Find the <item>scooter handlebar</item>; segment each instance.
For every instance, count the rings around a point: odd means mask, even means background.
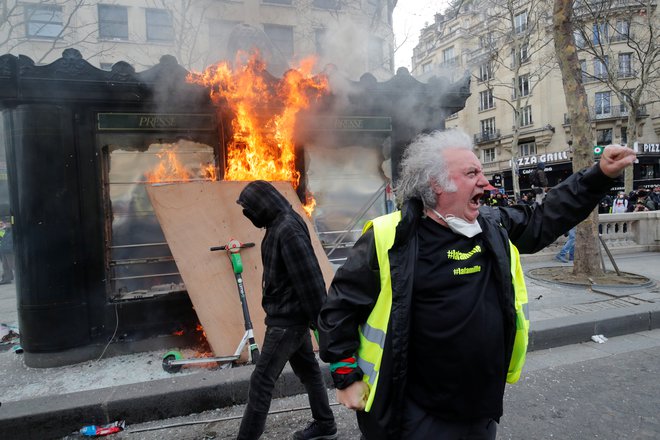
[[[252,242],[247,242],[249,243],[241,243],[237,246],[232,244],[232,245],[229,244],[221,246],[215,246],[210,248],[210,251],[228,250],[237,249],[247,248],[254,247],[256,243]]]

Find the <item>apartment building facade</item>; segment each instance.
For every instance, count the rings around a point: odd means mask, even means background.
[[[545,163],[550,185],[556,184],[572,173],[572,145],[571,126],[564,95],[561,74],[555,59],[552,35],[552,4],[532,1],[517,2],[467,1],[459,11],[449,10],[434,17],[434,22],[423,29],[412,59],[412,74],[420,80],[436,75],[459,75],[468,70],[472,77],[471,95],[464,109],[446,120],[446,127],[460,127],[472,135],[486,174],[493,184],[511,194],[515,190],[511,172],[518,174],[519,190],[524,192],[530,188],[528,176],[540,161]],[[619,94],[603,81],[609,71],[604,64],[608,59],[591,56],[584,38],[602,39],[607,29],[613,29],[607,39],[617,81],[632,89],[639,83],[641,74],[628,40],[646,31],[638,22],[612,18],[592,19],[578,8],[576,14],[582,14],[584,32],[575,32],[590,111],[594,147],[614,143],[626,144],[628,112]],[[660,156],[658,149],[660,134],[660,105],[655,101],[660,90],[660,81],[656,73],[650,76],[652,82],[646,86],[637,115],[637,139],[640,161],[635,167],[634,188],[660,185]],[[610,2],[626,12],[644,2],[623,0]],[[650,1],[648,12],[655,29],[659,28],[656,1]]]
[[[181,65],[190,70],[200,70],[221,60],[232,60],[236,50],[256,46],[262,51],[272,73],[278,76],[288,67],[295,67],[299,61],[313,55],[318,56],[319,70],[327,63],[334,63],[349,79],[356,79],[367,71],[380,79],[391,78],[393,71],[393,46],[392,13],[397,0],[183,0],[177,1],[155,0],[95,0],[82,2],[74,0],[35,0],[23,2],[7,0],[0,3],[0,54],[27,55],[38,65],[48,64],[61,56],[64,49],[72,47],[80,51],[84,59],[98,67],[109,70],[117,61],[126,61],[138,71],[155,66],[162,55],[173,55]]]

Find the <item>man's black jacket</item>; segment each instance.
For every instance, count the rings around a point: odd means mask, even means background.
[[[261,244],[261,251],[263,266],[263,292],[262,305],[266,313],[265,324],[271,326],[307,325],[315,329],[320,308],[326,297],[326,289],[324,279],[311,243],[308,229],[306,224],[299,214],[295,212],[288,201],[270,184],[264,181],[257,181],[249,183],[240,194],[238,202],[244,209],[244,213],[258,227],[266,227],[266,233]]]
[[[509,240],[523,253],[533,253],[539,251],[588,216],[614,181],[603,174],[598,165],[575,174],[550,191],[542,205],[520,205],[498,208],[482,207],[478,219],[488,253],[494,260],[494,271],[505,324],[505,355],[507,366],[511,356],[515,327],[514,295],[510,273]],[[413,278],[417,248],[417,226],[422,214],[422,203],[413,199],[402,207],[402,219],[397,227],[395,241],[389,252],[390,269],[392,281],[392,306],[375,400],[369,413],[358,412],[359,426],[367,439],[394,440],[399,438],[403,398],[405,394],[410,311]],[[380,289],[380,278],[372,231],[368,231],[358,240],[345,264],[337,271],[319,318],[320,354],[323,361],[331,363],[354,355],[359,347],[358,326],[365,322],[375,303]],[[335,385],[340,389],[351,383],[335,373]]]

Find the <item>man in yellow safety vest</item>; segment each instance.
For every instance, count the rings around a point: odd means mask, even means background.
[[[495,439],[502,408],[505,383],[518,381],[524,364],[529,326],[526,290],[518,253],[537,252],[588,216],[625,167],[633,163],[636,154],[630,149],[613,145],[605,149],[598,164],[574,174],[553,189],[541,204],[500,207],[480,206],[479,201],[488,183],[468,135],[456,129],[419,136],[405,151],[395,192],[400,211],[370,221],[345,263],[337,272],[319,317],[320,357],[330,364],[339,403],[357,411],[360,430],[367,440],[422,440]]]

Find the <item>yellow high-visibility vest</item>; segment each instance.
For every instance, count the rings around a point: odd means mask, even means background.
[[[377,257],[380,270],[380,283],[381,289],[376,303],[367,320],[359,329],[360,345],[358,349],[358,364],[364,373],[363,380],[369,384],[370,390],[364,411],[369,412],[376,394],[379,374],[392,303],[392,296],[391,277],[388,252],[394,243],[396,227],[401,218],[401,212],[397,211],[375,219],[364,226],[363,233],[373,227]],[[528,342],[529,320],[527,292],[518,250],[509,240],[511,258],[510,265],[515,295],[516,329],[512,355],[508,370],[506,379],[508,383],[518,382],[525,360]]]

